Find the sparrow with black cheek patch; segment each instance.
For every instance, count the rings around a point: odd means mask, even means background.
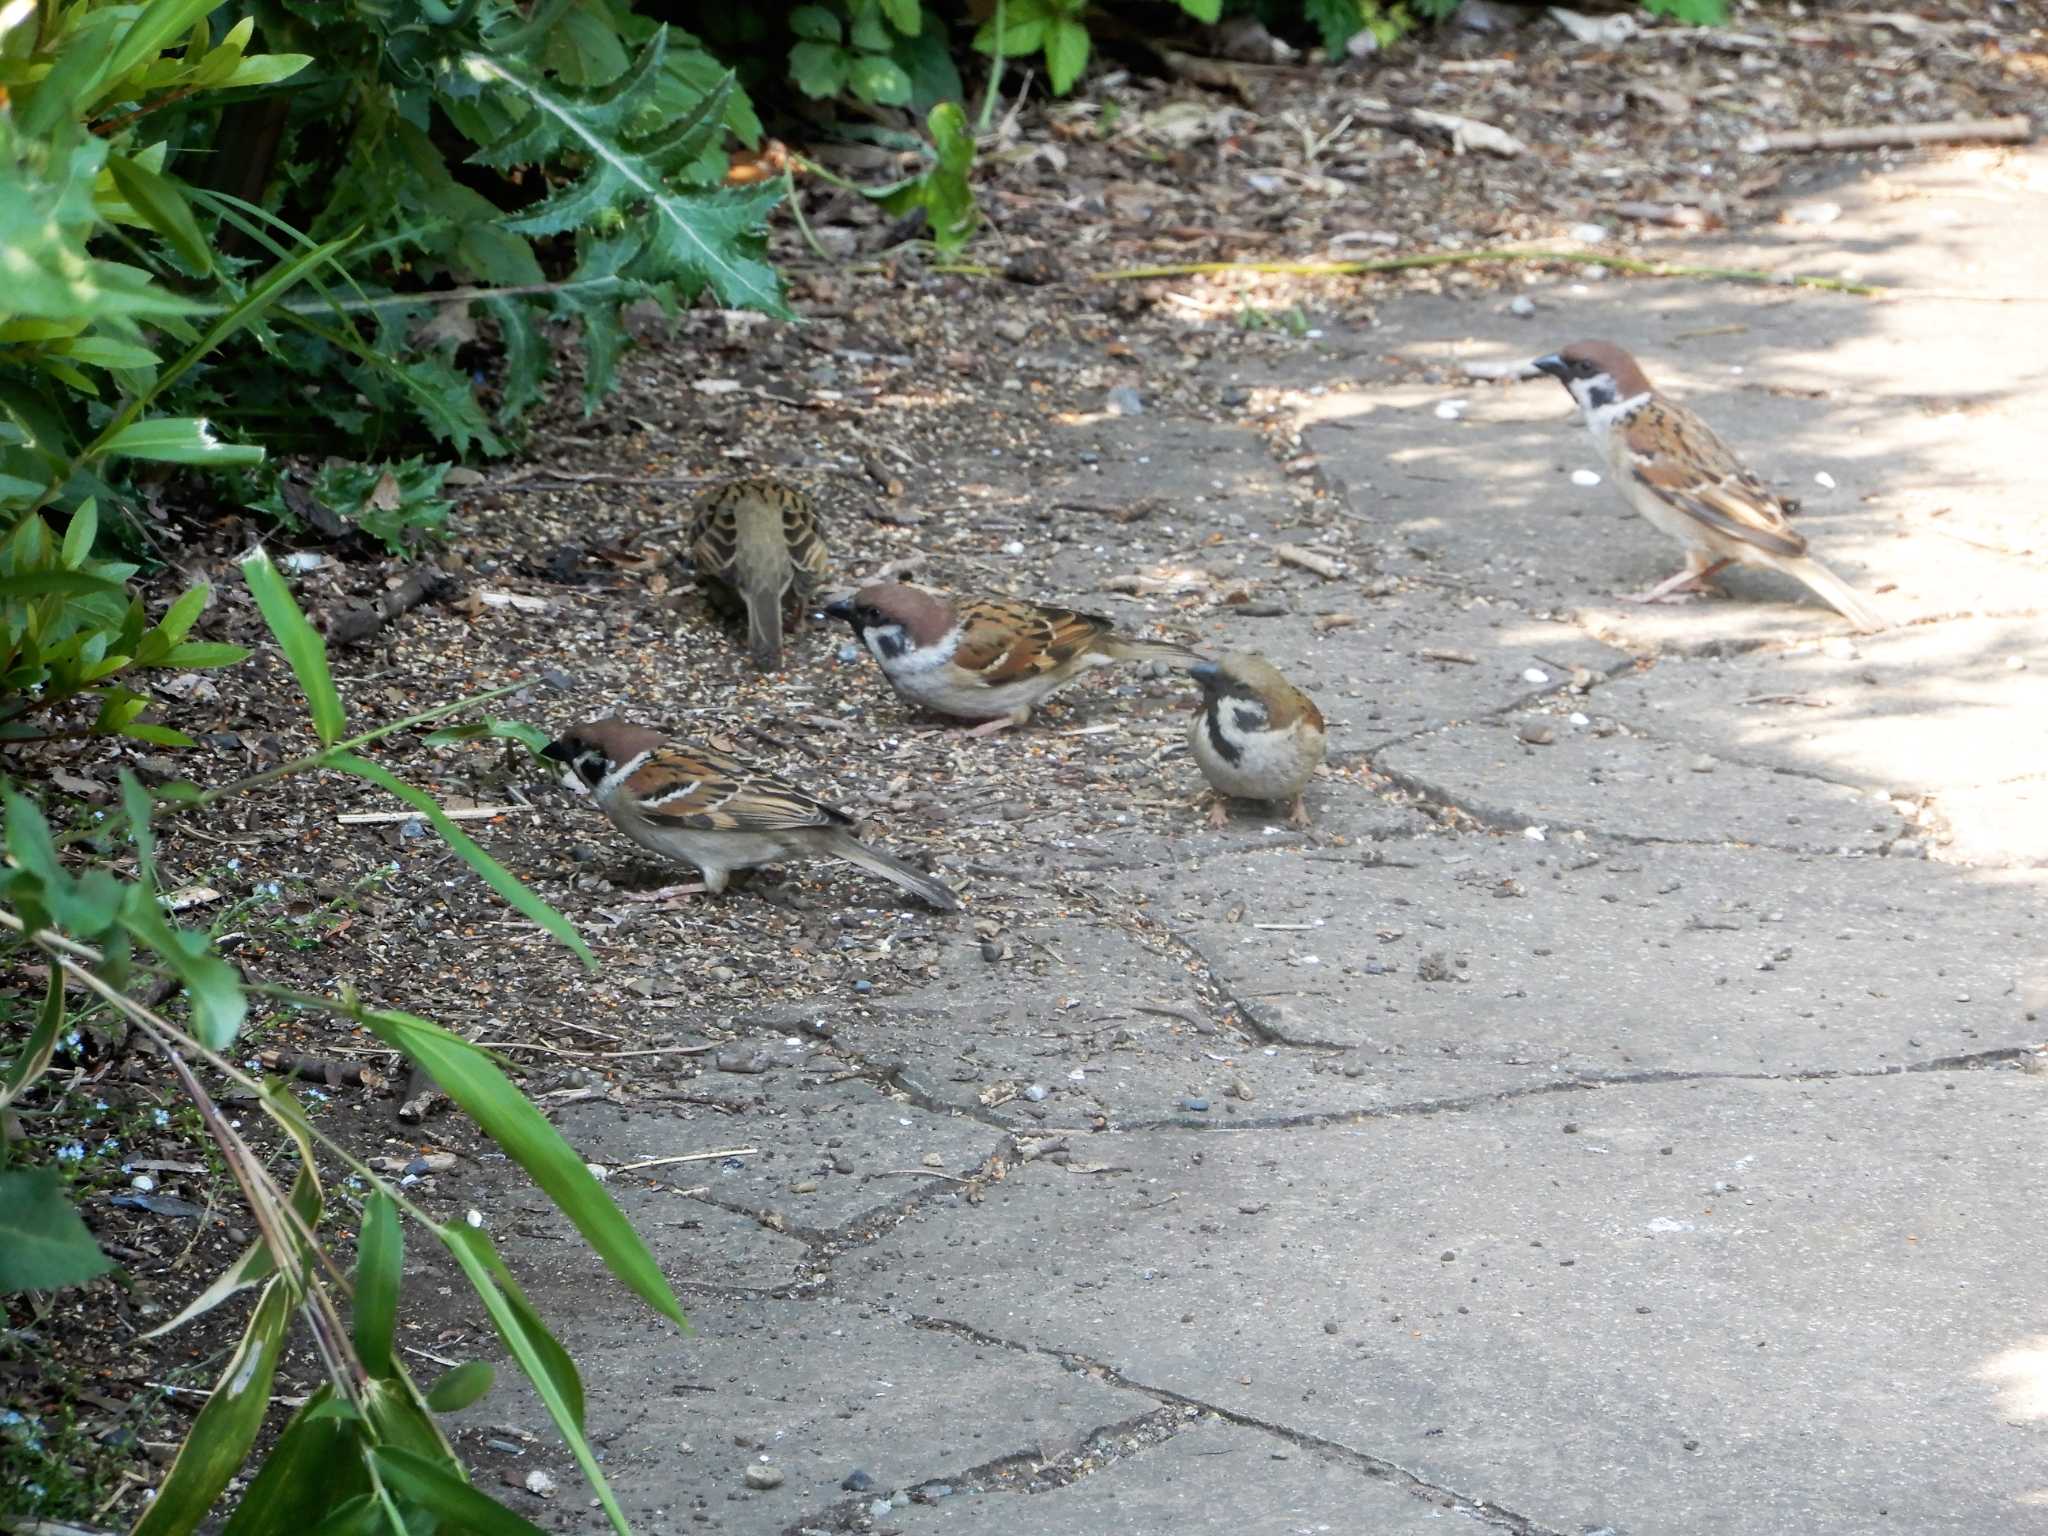
[[[1241,654],[1189,669],[1203,690],[1203,704],[1189,722],[1189,746],[1204,776],[1215,791],[1209,815],[1210,826],[1220,828],[1227,822],[1226,797],[1288,802],[1287,821],[1300,827],[1310,825],[1302,793],[1326,754],[1325,721],[1313,701],[1259,655]]]
[[[1036,705],[1085,670],[1112,663],[1159,660],[1185,670],[1203,660],[1198,654],[1174,643],[1136,639],[1116,634],[1110,619],[1010,597],[993,597],[954,602],[917,587],[880,582],[827,605],[825,612],[848,621],[902,699],[936,713],[981,722],[970,734],[985,735],[1025,722]]]
[[[1571,393],[1620,490],[1637,512],[1686,548],[1686,569],[1628,600],[1642,602],[1667,600],[1680,591],[1700,589],[1731,562],[1766,567],[1799,580],[1862,631],[1883,630],[1887,623],[1867,599],[1807,552],[1807,542],[1786,520],[1793,508],[1746,468],[1700,418],[1655,391],[1634,359],[1620,347],[1605,341],[1583,341],[1534,360],[1533,367],[1558,379]]]
[[[829,557],[814,504],[804,492],[767,476],[731,481],[704,494],[696,503],[688,538],[700,581],[714,605],[731,614],[743,608],[747,617],[750,651],[757,665],[767,671],[780,665],[784,604],[793,594],[800,613],[811,592],[829,574]]]
[[[898,859],[863,844],[852,835],[852,817],[722,752],[668,741],[654,731],[611,716],[579,725],[543,749],[542,755],[564,765],[563,784],[593,797],[614,826],[642,847],[662,857],[692,863],[702,872],[703,890],[723,892],[732,871],[800,856],[838,858],[890,880],[941,911],[958,911],[959,901],[945,885]]]

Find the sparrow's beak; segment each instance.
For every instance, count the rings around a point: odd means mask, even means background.
[[[853,606],[851,597],[840,597],[824,605],[823,612],[830,617],[850,621],[853,615]]]
[[[1551,376],[1563,382],[1567,375],[1567,366],[1560,354],[1552,353],[1532,359],[1530,366],[1537,371]]]
[[[561,738],[548,743],[540,752],[540,756],[549,760],[566,763],[573,759],[574,754],[571,748]]]
[[[1205,692],[1212,690],[1221,679],[1221,668],[1216,662],[1202,661],[1186,667],[1187,674],[1196,680]]]

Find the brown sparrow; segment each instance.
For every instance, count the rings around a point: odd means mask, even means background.
[[[1605,341],[1582,341],[1533,361],[1533,367],[1558,379],[1572,395],[1622,494],[1642,517],[1686,547],[1686,569],[1628,601],[1666,601],[1676,592],[1704,588],[1729,563],[1756,565],[1781,572],[1803,583],[1862,631],[1882,630],[1887,623],[1870,602],[1807,552],[1807,542],[1786,520],[1791,507],[1748,470],[1698,416],[1655,391],[1633,358],[1620,347]]]
[[[801,856],[839,858],[888,879],[941,911],[958,911],[959,901],[945,885],[894,857],[864,845],[852,835],[853,820],[844,813],[721,752],[668,741],[653,730],[613,717],[580,724],[543,749],[542,756],[564,764],[563,784],[593,798],[616,828],[653,854],[694,864],[702,873],[702,890],[721,893],[732,871]]]
[[[1310,825],[1302,793],[1326,754],[1325,721],[1313,701],[1261,656],[1239,653],[1216,663],[1203,663],[1188,669],[1203,690],[1203,704],[1190,720],[1188,739],[1193,756],[1215,793],[1208,816],[1211,827],[1222,828],[1227,822],[1226,797],[1288,802],[1287,821],[1300,827]]]
[[[1117,662],[1160,660],[1185,669],[1201,661],[1200,655],[1176,644],[1116,635],[1109,619],[1007,596],[953,602],[920,588],[897,583],[875,584],[827,605],[825,612],[848,621],[902,699],[939,714],[982,722],[970,734],[986,735],[1024,722],[1037,705],[1084,670]]]
[[[767,476],[732,481],[706,492],[695,504],[689,537],[699,580],[715,605],[730,613],[743,607],[747,615],[750,651],[757,665],[767,671],[780,665],[784,603],[793,593],[800,607],[829,572],[829,557],[814,504],[804,492]]]

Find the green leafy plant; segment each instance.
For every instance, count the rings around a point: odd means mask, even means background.
[[[38,513],[25,514],[0,544],[0,741],[112,733],[159,745],[190,746],[191,738],[166,726],[140,720],[150,701],[123,681],[142,671],[207,669],[232,665],[248,656],[244,647],[186,639],[209,599],[207,587],[194,587],[175,600],[153,626],[141,601],[123,585],[137,567],[90,557],[97,531],[96,505],[89,499],[73,512],[60,540]]]
[[[279,479],[249,504],[289,527],[311,527],[326,534],[349,527],[381,542],[394,553],[403,553],[421,538],[441,531],[451,504],[441,493],[450,466],[414,456],[402,460],[367,463],[336,459],[323,466],[303,489]]]
[[[258,1237],[242,1256],[161,1330],[172,1331],[250,1289],[256,1301],[240,1340],[135,1531],[141,1536],[182,1536],[219,1517],[221,1499],[261,1430],[292,1317],[309,1329],[329,1378],[291,1418],[220,1527],[229,1534],[320,1528],[407,1536],[440,1530],[533,1531],[470,1484],[434,1417],[472,1403],[491,1385],[491,1368],[471,1360],[422,1390],[393,1346],[402,1303],[403,1218],[449,1251],[477,1294],[504,1348],[534,1385],[618,1531],[628,1526],[585,1434],[581,1377],[480,1228],[439,1223],[310,1121],[284,1084],[255,1077],[231,1058],[256,1006],[323,1011],[358,1025],[423,1067],[575,1225],[615,1277],[659,1315],[688,1326],[653,1257],[581,1160],[486,1052],[422,1017],[366,1004],[345,987],[335,996],[299,992],[240,975],[204,933],[177,925],[158,896],[156,840],[160,824],[310,771],[341,771],[377,785],[414,807],[466,864],[512,906],[594,965],[576,930],[459,830],[430,798],[361,753],[379,739],[485,703],[508,688],[353,734],[321,642],[271,561],[258,551],[242,563],[249,590],[305,697],[319,747],[304,756],[212,790],[174,783],[151,792],[124,771],[118,808],[90,827],[61,833],[17,783],[0,781],[9,865],[0,869],[0,946],[42,959],[50,977],[29,1034],[0,1071],[0,1112],[65,1091],[50,1067],[78,1026],[104,1014],[135,1030],[162,1058],[240,1187]],[[0,1140],[0,1292],[81,1284],[108,1267],[49,1166],[6,1166],[16,1154]],[[339,1286],[320,1231],[327,1200],[321,1161],[338,1161],[367,1187],[351,1284]],[[293,1153],[280,1170],[215,1103],[201,1069],[246,1092]],[[174,982],[184,1018],[133,995],[143,982]],[[489,718],[457,732],[532,740],[531,728]],[[110,867],[117,839],[126,841],[134,873],[118,877]]]
[[[1093,45],[1084,17],[1090,0],[1005,0],[999,11],[977,30],[972,44],[977,51],[998,58],[1023,57],[1042,53],[1048,80],[1055,94],[1064,95],[1083,74]],[[1220,17],[1223,0],[1177,0],[1181,10],[1197,21],[1214,24]]]
[[[970,183],[975,154],[974,139],[962,107],[949,101],[933,108],[926,122],[931,141],[931,161],[920,175],[893,187],[871,190],[865,193],[892,214],[900,215],[918,208],[924,209],[934,244],[941,255],[951,257],[965,246],[980,220]]]

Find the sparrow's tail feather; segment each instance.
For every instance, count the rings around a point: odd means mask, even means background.
[[[1197,652],[1174,643],[1110,635],[1099,642],[1097,649],[1111,660],[1129,662],[1160,661],[1184,671],[1208,660]]]
[[[783,639],[783,623],[782,604],[779,590],[773,587],[748,586],[744,595],[748,620],[749,648],[755,663],[764,670],[772,670],[780,664]]]
[[[937,910],[950,912],[960,910],[959,899],[947,886],[893,856],[873,848],[846,834],[835,840],[833,851],[836,856],[895,883]]]
[[[1812,556],[1777,561],[1778,568],[1800,581],[1851,622],[1859,632],[1871,633],[1889,628],[1888,622],[1869,600]]]

